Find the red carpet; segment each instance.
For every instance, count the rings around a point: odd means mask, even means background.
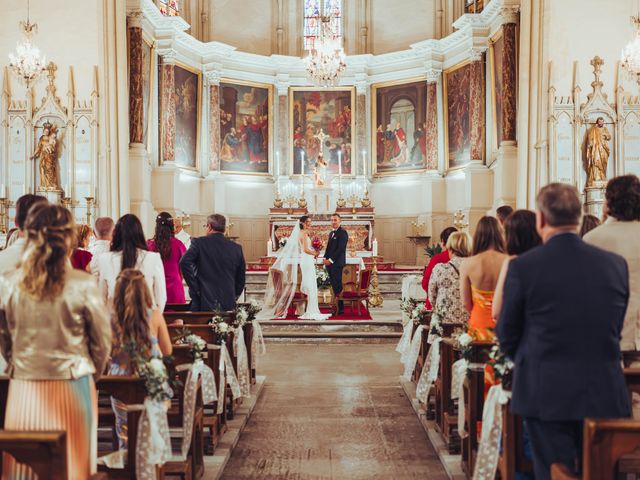
[[[331,316],[328,320],[352,320],[361,321],[372,320],[370,313],[366,307],[364,306],[361,307],[361,313],[359,316],[358,313],[357,308],[352,308],[345,305],[344,314]],[[295,307],[290,307],[286,318],[274,319],[275,320],[281,320],[285,321],[300,320],[295,314]],[[321,308],[321,312],[324,314],[327,314],[331,312],[330,308]]]

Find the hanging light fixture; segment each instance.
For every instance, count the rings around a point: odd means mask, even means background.
[[[638,9],[637,13],[631,17],[632,22],[636,30],[634,39],[625,46],[622,51],[621,62],[622,66],[628,73],[630,75],[635,77],[637,82],[640,84],[640,9]]]
[[[9,53],[9,65],[13,72],[26,84],[27,88],[46,70],[46,62],[45,57],[41,55],[40,50],[30,42],[33,36],[37,31],[37,24],[31,23],[29,15],[30,11],[29,0],[27,0],[27,17],[26,22],[20,22],[20,26],[23,31],[24,37],[23,41],[17,43],[16,54]]]
[[[320,86],[330,86],[335,85],[339,78],[346,68],[346,57],[343,48],[337,25],[340,20],[333,11],[324,16],[324,0],[321,5],[320,14],[320,35],[314,42],[309,54],[305,60],[307,73],[310,80]]]

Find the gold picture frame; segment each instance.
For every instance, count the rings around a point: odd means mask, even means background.
[[[444,144],[445,166],[445,172],[455,171],[464,168],[467,164],[451,167],[449,147],[449,97],[448,81],[450,76],[457,71],[470,65],[471,61],[470,59],[466,59],[444,70],[442,80],[443,109],[444,125]],[[470,133],[470,124],[469,126],[469,135]]]
[[[146,124],[146,130],[147,136],[145,146],[148,153],[152,153],[152,138],[154,110],[155,105],[153,93],[155,84],[158,67],[155,42],[147,33],[143,31],[143,41],[149,49],[149,83],[147,95],[148,95],[148,100]]]
[[[289,87],[289,131],[288,154],[288,166],[292,176],[299,177],[300,174],[294,174],[294,116],[295,94],[298,92],[317,92],[321,93],[332,92],[349,92],[351,117],[350,119],[351,151],[351,159],[350,172],[347,174],[343,173],[343,177],[353,178],[356,174],[357,156],[358,148],[356,136],[354,106],[355,108],[355,87],[351,86],[343,87],[329,87],[325,88],[311,87]],[[305,177],[312,172],[305,172]]]
[[[371,148],[372,170],[375,177],[393,176],[416,173],[427,171],[437,171],[437,169],[427,169],[426,167],[407,170],[382,172],[378,172],[377,130],[378,90],[382,88],[404,85],[407,85],[419,82],[424,82],[425,96],[425,116],[424,121],[426,121],[426,97],[427,85],[425,76],[417,76],[405,79],[382,82],[371,85],[371,113],[370,117],[371,123]]]
[[[179,164],[174,157],[174,162],[177,167],[185,170],[199,172],[201,163],[202,109],[202,95],[203,91],[202,82],[202,71],[195,67],[177,61],[173,63],[174,68],[180,68],[197,76],[197,88],[196,97],[197,101],[196,120],[196,140],[194,165],[187,165]],[[159,118],[159,157],[161,165],[165,163],[163,151],[163,139],[165,135],[163,123],[161,118]],[[161,100],[162,94],[162,75],[158,74],[158,99],[159,111],[162,110]],[[157,62],[158,70],[161,66],[160,62]]]
[[[497,79],[496,72],[497,74],[495,52],[495,44],[503,38],[503,30],[501,26],[494,36],[490,38],[489,55],[489,65],[491,76],[490,86],[491,90],[492,126],[492,149],[496,156],[499,148],[498,128],[501,128],[498,124],[497,91]],[[493,157],[491,161],[496,160]]]
[[[222,159],[220,159],[220,173],[227,175],[266,176],[270,176],[275,174],[274,161],[274,147],[273,142],[274,138],[273,129],[273,124],[274,98],[273,96],[274,88],[273,84],[233,79],[234,78],[223,78],[220,80],[219,93],[219,102],[222,102],[222,85],[227,84],[232,86],[236,85],[266,89],[268,100],[268,128],[267,167],[267,172],[250,172],[222,170]],[[221,129],[219,129],[220,139],[220,148],[222,149],[223,138]]]

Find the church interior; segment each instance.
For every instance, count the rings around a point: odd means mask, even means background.
[[[66,0],[55,5],[41,0],[4,0],[0,26],[0,348],[7,369],[0,379],[0,440],[3,478],[362,479],[614,479],[640,476],[640,420],[632,420],[640,399],[640,333],[633,339],[640,314],[640,186],[640,4],[633,0],[210,0]],[[593,407],[607,392],[587,387],[573,399],[595,398],[576,419],[524,407],[525,362],[546,333],[530,324],[590,295],[587,290],[540,303],[533,266],[525,268],[530,249],[550,251],[554,237],[580,230],[585,244],[616,253],[599,261],[588,248],[572,273],[578,282],[600,276],[613,306],[583,303],[590,327],[605,317],[616,352],[598,365],[613,364],[606,380],[626,387],[615,409]],[[574,463],[540,446],[550,422],[579,423]],[[85,420],[55,421],[57,409],[69,410],[61,392],[89,378]],[[78,353],[42,337],[47,330],[64,339],[87,328],[88,346]],[[54,269],[56,247],[68,250],[73,268],[88,271],[85,281]],[[612,220],[629,228],[619,239],[596,241],[596,232]],[[101,341],[99,327],[72,327],[64,312],[112,332]],[[18,352],[21,344],[33,359],[48,350],[58,371]],[[70,228],[54,223],[66,215],[74,233],[62,248],[57,237]],[[128,331],[132,311],[143,312],[144,326]],[[242,261],[227,277],[220,273],[239,251]],[[316,269],[311,288],[304,270],[305,254]],[[548,341],[541,349],[545,365],[557,357]],[[607,351],[595,338],[578,338],[593,351]],[[157,350],[167,366],[162,375],[154,370]],[[514,344],[514,330],[521,313],[524,332]],[[538,383],[533,397],[552,403]],[[27,407],[17,408],[25,397],[44,399]],[[616,291],[619,255],[626,266]],[[576,200],[578,220],[564,222]],[[294,268],[281,267],[295,247]],[[56,219],[37,223],[55,205]],[[127,351],[129,367],[113,372]],[[587,219],[603,225],[586,235]],[[621,314],[612,298],[625,293]],[[21,329],[20,310],[33,318]],[[91,367],[81,375],[76,372],[88,357]],[[76,298],[59,300],[72,286]],[[224,250],[209,237],[224,237]],[[65,386],[41,386],[48,378]],[[233,291],[231,301],[217,291]]]

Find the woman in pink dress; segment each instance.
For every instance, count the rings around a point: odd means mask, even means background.
[[[180,259],[185,254],[186,250],[185,245],[174,237],[174,227],[173,220],[170,214],[166,212],[161,212],[156,218],[156,225],[154,238],[146,243],[150,252],[151,251],[160,253],[163,263],[166,283],[167,297],[167,303],[173,303],[180,304],[185,303],[185,297],[182,276],[179,266]]]

